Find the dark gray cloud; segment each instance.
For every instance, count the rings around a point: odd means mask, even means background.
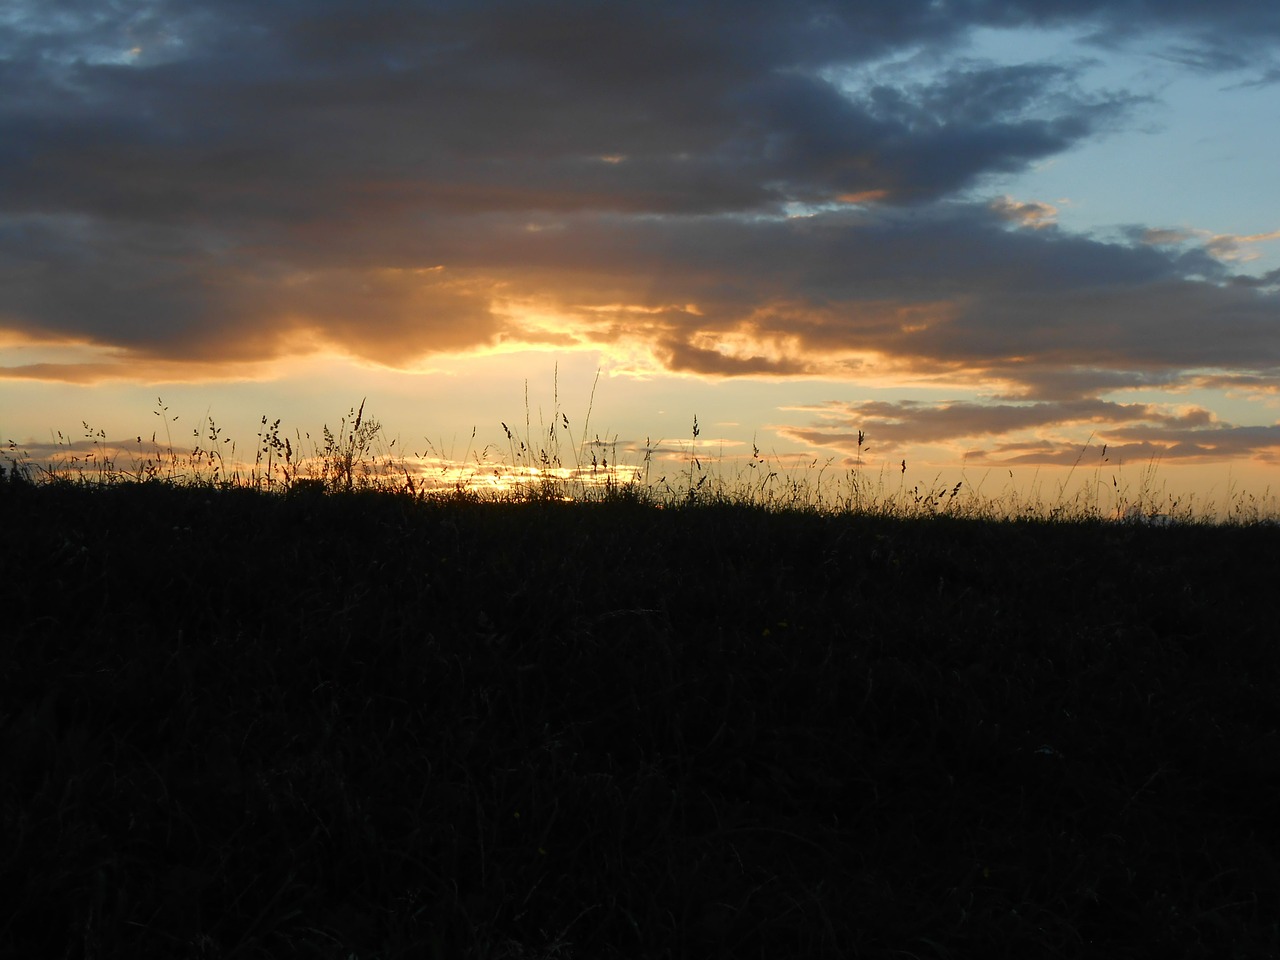
[[[670,370],[716,376],[860,375],[886,368],[998,385],[1010,403],[981,406],[991,418],[1072,416],[1114,389],[1185,384],[1194,376],[1269,378],[1280,365],[1276,277],[1236,277],[1223,261],[1242,241],[1137,225],[1118,243],[1061,232],[1046,201],[973,199],[987,181],[1106,135],[1128,120],[1140,94],[1082,90],[1083,59],[1003,65],[961,58],[962,41],[975,26],[1076,26],[1102,45],[1144,41],[1198,70],[1270,69],[1261,57],[1280,37],[1280,8],[1252,2],[1053,0],[892,0],[843,5],[807,0],[668,2],[321,2],[30,0],[0,10],[0,327],[34,341],[93,343],[124,358],[118,372],[263,359],[326,345],[394,366],[428,354],[509,341],[595,345],[634,340]],[[92,379],[114,369],[101,359],[80,367],[30,363],[0,376]],[[902,414],[901,437],[929,438],[967,407],[941,417]],[[522,324],[519,305],[534,303],[563,317],[560,328]],[[915,52],[913,70],[881,69],[884,58]],[[1174,424],[1145,418],[1141,427],[1173,437]]]
[[[70,49],[62,35],[28,31],[28,48],[11,38],[1,81],[25,93],[0,110],[4,168],[0,204],[16,212],[70,209],[97,216],[234,228],[407,208],[422,211],[610,210],[677,214],[771,209],[784,200],[823,200],[842,193],[881,191],[891,201],[938,197],[994,172],[1006,172],[1068,147],[1095,132],[1128,103],[1124,95],[1098,102],[1070,93],[1070,66],[969,66],[902,88],[882,84],[855,96],[821,76],[822,68],[890,50],[893,43],[958,33],[966,24],[913,13],[909,3],[869,33],[857,28],[863,19],[800,4],[646,6],[552,3],[452,9],[447,5],[349,7],[204,5],[205,16],[160,28],[165,13],[152,6],[147,26],[123,31],[86,16],[96,30]]]

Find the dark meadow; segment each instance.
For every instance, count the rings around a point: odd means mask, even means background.
[[[35,957],[312,957],[1103,956],[1267,957],[1280,950],[1280,741],[1273,597],[1280,569],[1280,528],[1262,521],[1155,526],[1067,516],[999,520],[775,507],[692,491],[664,499],[633,483],[584,501],[330,488],[313,481],[278,492],[157,480],[104,483],[33,477],[11,465],[0,488],[3,657],[0,661],[0,887],[0,954]]]

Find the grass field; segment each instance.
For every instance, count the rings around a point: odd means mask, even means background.
[[[1280,528],[1269,522],[1114,523],[1083,510],[996,517],[961,499],[822,510],[802,496],[734,495],[690,472],[665,490],[615,483],[568,502],[549,458],[540,486],[502,497],[357,482],[365,448],[343,447],[356,420],[334,434],[327,468],[277,482],[190,477],[172,467],[60,477],[10,465],[0,485],[0,623],[0,955],[18,957],[606,958],[611,957],[1274,957],[1280,955],[1280,660],[1275,638]]]

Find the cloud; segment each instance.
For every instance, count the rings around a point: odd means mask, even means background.
[[[793,439],[837,451],[850,464],[874,449],[882,454],[916,444],[942,444],[953,447],[971,463],[998,465],[1070,465],[1080,462],[1085,453],[1075,436],[1082,425],[1090,429],[1090,458],[1095,462],[1151,461],[1210,462],[1248,458],[1280,463],[1280,425],[1245,426],[1222,422],[1205,408],[1189,405],[1171,411],[1148,403],[1120,403],[1088,398],[1084,400],[1019,404],[990,404],[962,401],[934,403],[911,401],[894,402],[832,403],[810,410],[818,417],[815,425],[787,428],[785,434]]]
[[[759,374],[782,375],[794,375],[809,372],[809,368],[801,361],[782,358],[771,358],[759,355],[737,356],[673,339],[659,346],[664,355],[665,367],[675,372],[693,371],[698,373],[726,376]]]
[[[1280,230],[1248,235],[1213,235],[1205,244],[1205,250],[1212,256],[1221,260],[1246,260],[1255,259],[1258,255],[1255,251],[1248,249],[1250,245],[1272,240],[1280,239]]]
[[[57,6],[17,1],[0,21],[0,329],[23,341],[72,340],[102,352],[82,363],[10,363],[0,377],[88,381],[124,372],[238,371],[269,359],[329,349],[395,367],[432,355],[531,344],[643,354],[656,369],[713,377],[895,377],[981,385],[1011,401],[988,406],[994,422],[1105,403],[1104,393],[1145,384],[1177,387],[1195,376],[1268,377],[1278,365],[1276,279],[1233,276],[1226,264],[1275,234],[1220,236],[1139,226],[1118,243],[1062,231],[1051,202],[984,195],[994,179],[1106,136],[1130,119],[1141,93],[1083,90],[1084,59],[1000,65],[961,56],[974,28],[1067,27],[1135,45],[1150,36],[1200,69],[1238,72],[1241,58],[1280,39],[1280,13],[1263,3],[1008,1],[977,5],[895,0],[849,4],[711,0],[604,6],[585,0],[341,4],[68,0]],[[1142,429],[1171,431],[1173,424],[1146,419]],[[933,423],[916,410],[903,423]]]
[[[1255,245],[1280,238],[1280,230],[1251,234],[1215,234],[1208,230],[1185,228],[1156,228],[1131,226],[1124,230],[1125,234],[1135,241],[1154,246],[1180,246],[1199,239],[1203,241],[1199,247],[1204,254],[1218,261],[1236,261],[1247,262],[1258,258],[1260,254],[1251,247]]]
[[[1280,65],[1270,65],[1257,76],[1251,80],[1241,85],[1259,87],[1272,85],[1280,82]]]
[[[1001,196],[990,202],[990,207],[1001,219],[1034,229],[1056,226],[1058,208],[1050,204],[1036,201],[1020,202],[1009,196]]]
[[[1192,240],[1196,234],[1192,231],[1182,229],[1164,228],[1149,228],[1135,227],[1129,233],[1143,243],[1155,246],[1176,246]]]
[[[448,3],[351,7],[223,2],[191,6],[158,1],[119,4],[108,17],[93,3],[63,3],[55,19],[41,5],[21,4],[0,26],[0,84],[12,93],[0,106],[0,319],[11,330],[82,338],[144,358],[238,362],[330,343],[384,364],[521,337],[493,316],[493,300],[511,283],[534,295],[564,287],[569,261],[550,264],[518,230],[654,220],[672,235],[704,218],[750,230],[752,218],[780,218],[787,202],[920,204],[1078,143],[1102,129],[1128,102],[1123,94],[1100,101],[1073,92],[1071,66],[960,63],[928,78],[848,90],[828,72],[917,42],[948,43],[972,25],[916,3],[834,10],[823,4],[735,4],[730,31],[719,5],[659,4],[609,10],[588,3],[500,4],[485,10]],[[600,287],[628,269],[627,237],[603,241],[615,256],[584,286]],[[688,351],[660,347],[677,364]],[[414,280],[439,265],[447,274]]]

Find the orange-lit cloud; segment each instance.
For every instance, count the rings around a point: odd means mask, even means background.
[[[1202,241],[1201,246],[1204,252],[1217,260],[1245,262],[1258,259],[1261,255],[1254,247],[1259,244],[1280,239],[1280,230],[1249,234],[1216,234],[1208,230],[1196,229],[1145,228],[1132,232],[1144,243],[1156,246],[1175,246],[1198,240]]]
[[[1051,204],[1035,201],[1018,201],[1011,197],[1003,196],[991,201],[990,207],[1001,218],[1035,230],[1056,225],[1059,209]]]
[[[1255,259],[1260,255],[1251,249],[1252,245],[1272,240],[1280,239],[1280,230],[1247,235],[1232,235],[1228,234],[1214,235],[1205,243],[1205,249],[1212,255],[1221,260],[1248,260]]]

